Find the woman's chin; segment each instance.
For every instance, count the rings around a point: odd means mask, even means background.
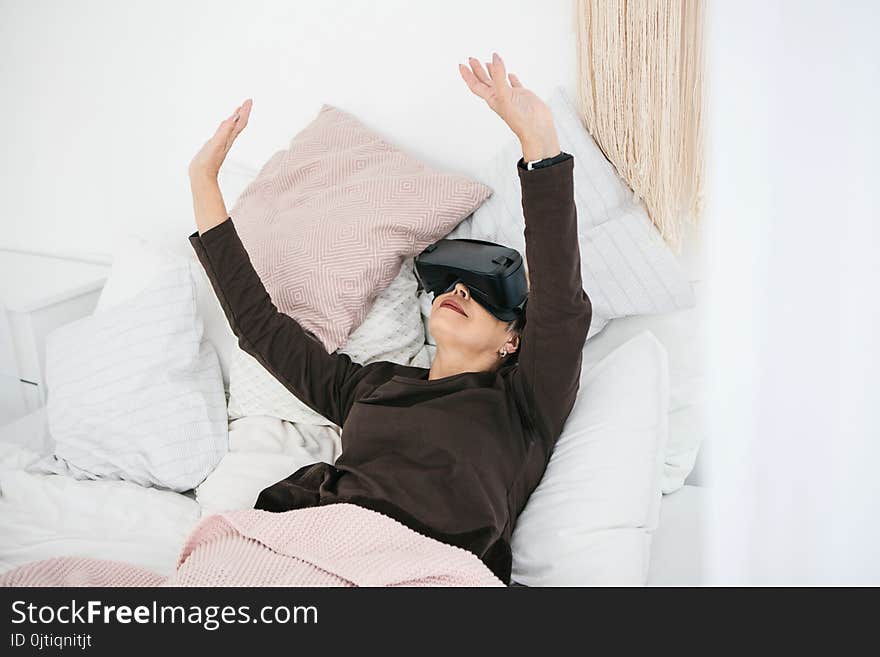
[[[455,318],[437,318],[429,323],[429,331],[436,341],[441,342],[447,342],[456,334],[460,335],[462,330],[463,324],[455,320]]]

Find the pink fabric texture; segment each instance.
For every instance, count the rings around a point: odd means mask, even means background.
[[[351,504],[342,503],[277,513],[251,509],[231,511],[204,518],[187,537],[179,556],[175,573],[167,578],[135,566],[115,561],[74,557],[62,557],[27,563],[0,575],[0,586],[113,586],[126,587],[167,586],[174,587],[233,586],[505,586],[472,552],[427,537],[380,513]]]
[[[324,103],[316,118],[291,141],[288,149],[276,152],[234,204],[230,215],[255,268],[276,306],[318,337],[330,353],[344,345],[350,333],[362,323],[377,295],[392,282],[405,258],[414,256],[435,240],[441,239],[485,201],[492,189],[461,175],[437,171],[395,148],[349,113]]]

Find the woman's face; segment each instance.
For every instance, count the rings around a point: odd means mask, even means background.
[[[494,354],[495,359],[499,357],[499,351],[506,345],[508,353],[513,353],[516,349],[517,340],[512,346],[508,342],[513,334],[508,332],[509,322],[498,319],[471,297],[468,287],[459,281],[453,289],[436,297],[433,302],[429,323],[429,330],[439,347],[454,349],[468,355],[484,357],[488,354]]]

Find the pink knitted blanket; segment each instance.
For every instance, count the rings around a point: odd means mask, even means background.
[[[186,539],[179,555],[175,572],[167,578],[136,566],[116,561],[75,557],[60,557],[27,563],[0,575],[0,586],[344,586],[503,586],[502,582],[472,553],[427,537],[380,513],[351,504],[342,503],[277,513],[250,509],[225,512],[202,519]]]

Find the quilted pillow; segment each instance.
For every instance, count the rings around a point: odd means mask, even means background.
[[[156,236],[155,226],[150,226],[143,235],[123,227],[114,237],[112,270],[98,300],[95,313],[103,312],[118,304],[133,298],[148,287],[156,274],[187,262],[196,287],[197,313],[204,326],[204,335],[218,353],[223,378],[224,390],[228,390],[233,354],[239,347],[226,317],[202,266],[188,241],[180,240],[178,231],[162,236]]]
[[[289,147],[274,154],[240,196],[231,211],[238,232],[256,270],[277,308],[295,319],[322,341],[329,353],[344,345],[353,329],[361,325],[376,297],[398,274],[405,259],[416,255],[431,243],[445,236],[491,194],[491,188],[460,175],[437,171],[390,145],[350,114],[325,103],[311,123],[291,140]]]
[[[80,479],[116,479],[183,492],[198,486],[219,462],[228,449],[228,429],[225,394],[218,356],[212,344],[205,338],[203,321],[197,312],[196,289],[187,261],[157,273],[146,287],[131,298],[96,313],[60,327],[48,334],[46,344],[47,420],[54,443],[53,453],[31,467],[31,471],[64,474]]]

